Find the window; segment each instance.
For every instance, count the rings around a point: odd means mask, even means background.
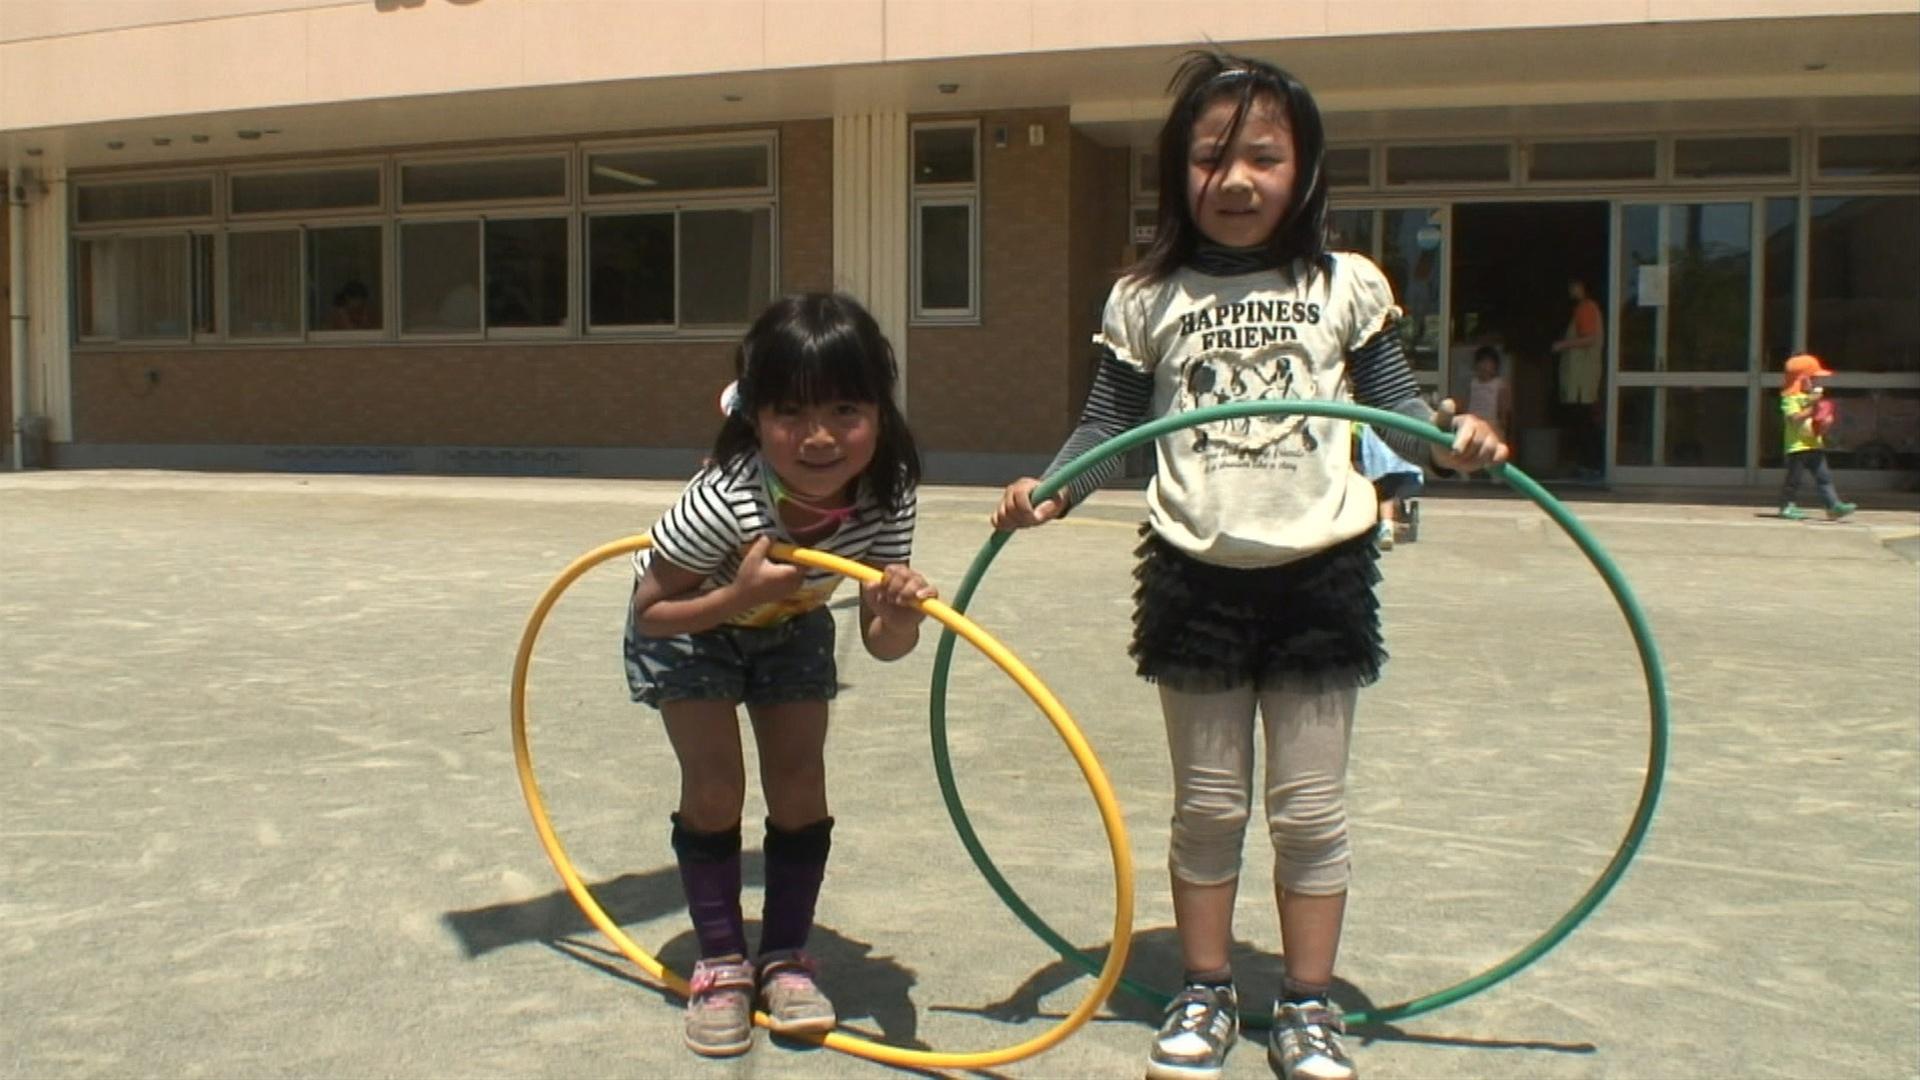
[[[1541,142],[1530,145],[1527,166],[1528,180],[1536,182],[1575,182],[1653,180],[1657,175],[1657,142],[1651,139],[1640,140]]]
[[[1775,366],[1793,353],[1794,312],[1797,267],[1799,200],[1796,196],[1765,199],[1761,256],[1763,277],[1762,350],[1762,369]]]
[[[1327,245],[1330,250],[1351,251],[1376,259],[1374,242],[1375,224],[1375,211],[1368,209],[1331,209],[1327,216]]]
[[[333,227],[316,227],[306,230],[308,331],[322,333],[380,331],[385,325],[383,304],[384,228],[378,224],[361,224]]]
[[[1673,172],[1676,179],[1791,177],[1792,171],[1792,140],[1785,136],[1739,136],[1707,138],[1676,138],[1673,145]]]
[[[1818,197],[1811,199],[1808,272],[1807,346],[1839,372],[1920,374],[1920,243],[1920,195]]]
[[[1818,142],[1818,175],[1823,178],[1842,178],[1884,176],[1911,176],[1920,173],[1920,132],[1887,132],[1889,133],[1822,136]]]
[[[399,282],[400,332],[407,336],[470,336],[495,333],[564,330],[568,319],[568,216],[563,212],[540,216],[497,218],[493,215],[401,221],[399,235]],[[560,153],[540,153],[472,160],[422,159],[400,163],[400,202],[404,211],[418,208],[540,202],[563,205],[569,191],[567,157]]]
[[[1327,149],[1324,162],[1325,173],[1329,188],[1364,188],[1372,186],[1372,154],[1369,147],[1332,147]]]
[[[74,201],[76,225],[124,224],[131,222],[210,218],[213,212],[213,180],[211,176],[77,184]]]
[[[301,333],[302,304],[301,283],[301,231],[295,228],[266,231],[233,232],[227,237],[229,275],[227,284],[228,318],[232,338],[297,338]]]
[[[1386,181],[1388,185],[1442,184],[1510,182],[1512,178],[1512,147],[1504,143],[1412,146],[1391,146],[1387,148]]]
[[[477,334],[481,328],[479,221],[402,223],[400,230],[401,333],[405,334]]]
[[[980,187],[977,122],[918,124],[912,129],[911,256],[913,318],[921,323],[970,322],[978,320],[978,228]]]
[[[765,137],[742,143],[662,143],[587,152],[587,195],[595,199],[683,194],[773,193],[772,137]]]
[[[403,208],[517,201],[556,201],[567,197],[566,157],[558,153],[474,161],[408,161],[400,166],[400,203]]]
[[[586,317],[589,332],[632,330],[733,331],[746,326],[773,297],[776,287],[774,139],[769,135],[742,139],[658,141],[586,151],[587,201],[597,209],[586,219]]]
[[[565,216],[521,219],[489,220],[485,223],[483,262],[486,285],[486,322],[489,330],[564,329],[567,324],[569,303],[568,276],[569,227]]]
[[[590,275],[589,324],[592,329],[647,328],[720,329],[746,326],[773,296],[772,213],[765,207],[718,207],[642,213],[597,215],[590,221],[588,242]]]
[[[193,313],[192,332],[196,338],[213,338],[220,334],[220,321],[217,303],[217,274],[220,261],[218,250],[219,236],[210,232],[198,232],[191,235],[192,251],[192,265],[191,278]]]
[[[381,171],[378,165],[361,165],[343,168],[313,169],[301,171],[233,175],[230,179],[229,198],[230,215],[236,216],[353,210],[378,210],[382,204]]]
[[[674,213],[597,216],[590,223],[588,243],[590,287],[589,328],[670,326],[674,321],[675,302]]]
[[[190,338],[192,301],[191,277],[191,235],[184,233],[90,238],[75,241],[75,283],[77,330],[81,340],[185,341]]]
[[[281,343],[419,338],[549,337],[582,332],[738,333],[777,292],[777,135],[764,132],[524,148],[458,156],[443,153],[247,167],[205,174],[75,180],[71,258],[73,327],[83,343],[224,341]],[[972,141],[958,162],[972,176]]]
[[[750,323],[771,296],[771,213],[763,208],[727,208],[707,210],[685,210],[679,216],[680,243],[679,276],[682,292],[679,314],[680,325],[691,328],[741,326]]]

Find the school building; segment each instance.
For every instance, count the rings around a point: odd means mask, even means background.
[[[864,300],[898,347],[908,411],[935,481],[1000,482],[1044,464],[1078,415],[1104,293],[1155,222],[1153,143],[1177,57],[1203,42],[1281,63],[1313,88],[1326,116],[1336,244],[1372,255],[1399,292],[1408,355],[1435,394],[1462,392],[1477,348],[1493,345],[1515,387],[1518,462],[1536,475],[1639,485],[1767,486],[1780,480],[1779,365],[1807,349],[1836,369],[1842,420],[1833,435],[1843,491],[1911,486],[1920,472],[1920,9],[1913,0],[1455,0],[298,0],[7,0],[0,4],[0,158],[6,166],[6,465],[682,477],[711,442],[737,336],[758,308],[782,292],[839,287]],[[1582,280],[1605,314],[1605,372],[1597,403],[1562,406],[1552,345],[1568,327],[1570,279]]]

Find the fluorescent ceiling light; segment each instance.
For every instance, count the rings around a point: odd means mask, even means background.
[[[594,175],[626,183],[638,187],[651,187],[658,186],[658,181],[607,165],[595,164],[591,170]]]

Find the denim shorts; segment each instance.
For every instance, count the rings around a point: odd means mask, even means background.
[[[622,644],[631,699],[658,708],[662,703],[683,700],[722,700],[753,705],[834,699],[838,686],[835,656],[835,622],[829,609],[822,607],[767,628],[721,626],[697,634],[650,638],[637,634],[629,619]]]

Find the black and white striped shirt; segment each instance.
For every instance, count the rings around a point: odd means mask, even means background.
[[[677,567],[704,576],[701,591],[711,591],[735,580],[746,548],[760,535],[878,567],[910,560],[917,505],[915,493],[909,488],[898,511],[889,512],[873,498],[866,484],[861,485],[854,513],[826,537],[811,537],[802,545],[780,522],[765,477],[763,460],[757,454],[728,466],[708,466],[693,478],[676,502],[649,532],[654,547],[634,553],[635,573],[644,573],[654,557],[663,557]],[[727,625],[750,627],[771,626],[826,604],[843,578],[835,572],[808,567],[803,587],[779,601],[752,608],[727,620]]]

